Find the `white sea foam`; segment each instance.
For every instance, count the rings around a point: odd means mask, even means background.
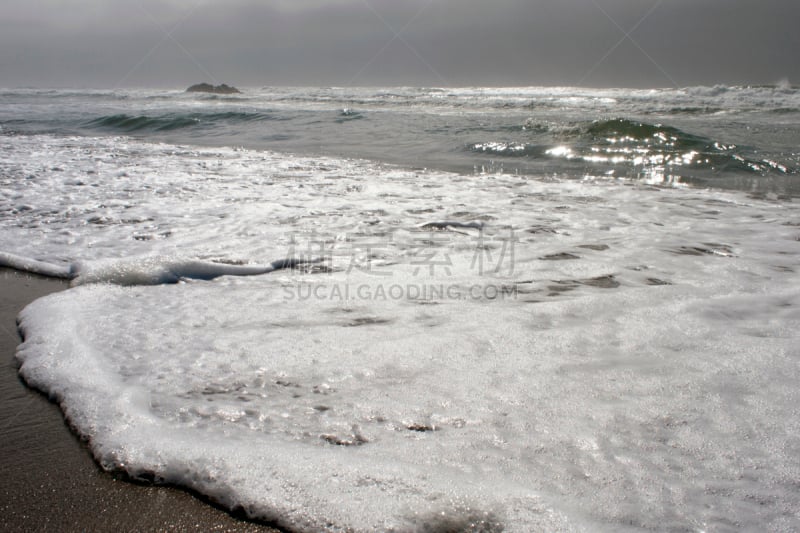
[[[3,163],[1,248],[56,264],[71,264],[84,281],[180,282],[174,285],[127,287],[91,283],[39,300],[20,315],[25,341],[18,352],[23,379],[56,399],[103,467],[193,488],[232,508],[304,530],[407,530],[484,521],[487,530],[794,529],[800,527],[798,390],[800,211],[790,200],[748,198],[745,194],[656,188],[617,180],[534,180],[516,176],[418,173],[355,161],[303,158],[227,149],[193,149],[123,140],[32,138],[3,139],[11,156]],[[278,269],[282,257],[316,257],[325,269]]]
[[[163,262],[152,257],[166,257],[175,264],[196,261],[262,266],[284,257],[325,257],[340,268],[368,268],[371,263],[405,261],[425,251],[435,225],[444,219],[454,227],[474,226],[469,239],[460,239],[453,232],[434,236],[433,241],[450,240],[472,264],[476,244],[487,245],[486,257],[512,251],[508,243],[519,242],[517,262],[564,251],[565,247],[602,242],[634,241],[605,255],[592,254],[579,264],[581,272],[605,273],[601,264],[625,265],[650,247],[655,230],[663,248],[699,245],[714,238],[728,245],[733,229],[725,226],[712,238],[695,229],[697,219],[707,222],[722,213],[737,213],[753,202],[737,194],[687,192],[685,197],[662,189],[617,186],[625,181],[602,177],[551,184],[518,176],[496,175],[463,176],[429,171],[415,172],[358,161],[295,157],[247,150],[195,148],[139,142],[123,138],[64,138],[41,136],[3,138],[5,158],[0,164],[0,250],[54,265],[57,270],[80,261],[83,273],[92,270],[93,261],[117,259],[163,270]],[[777,224],[794,221],[793,205],[765,202],[762,215]],[[737,217],[735,232],[751,222]],[[98,263],[94,269],[109,269],[108,263]],[[592,270],[586,264],[599,261]],[[670,225],[659,231],[658,223]]]
[[[36,260],[6,252],[0,252],[0,266],[38,274],[44,276],[67,279],[71,279],[74,275],[73,269],[73,265],[58,265]]]
[[[792,480],[798,478],[797,360],[800,290],[761,280],[750,294],[723,282],[610,290],[586,285],[573,299],[552,297],[539,304],[511,301],[303,298],[295,290],[302,283],[342,284],[341,294],[358,294],[356,287],[379,287],[372,277],[335,275],[324,280],[263,277],[158,287],[85,286],[35,302],[21,316],[26,340],[18,354],[24,379],[57,399],[104,467],[191,487],[230,507],[241,506],[252,516],[313,529],[403,529],[446,512],[458,520],[466,507],[514,531],[618,528],[626,524],[642,528],[795,527],[797,522],[783,511],[799,507]],[[702,263],[730,262],[729,258],[707,256]]]
[[[223,276],[249,276],[265,274],[286,268],[310,266],[322,261],[318,258],[299,259],[291,258],[275,261],[266,265],[237,265],[206,261],[157,256],[150,256],[142,258],[127,260],[100,260],[85,264],[79,263],[70,269],[69,276],[74,286],[92,283],[111,283],[119,285],[156,285],[174,283],[187,279],[200,280],[210,280]],[[17,268],[28,270],[27,264],[21,262]],[[44,271],[38,273],[47,275]]]

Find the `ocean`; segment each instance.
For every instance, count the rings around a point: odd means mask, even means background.
[[[227,508],[296,531],[491,531],[792,530],[800,528],[800,388],[800,207],[800,90],[787,85],[639,90],[568,88],[251,88],[238,95],[206,95],[173,90],[0,90],[0,265],[72,280],[70,289],[35,301],[18,317],[24,340],[16,355],[24,382],[55,400],[102,467],[140,480],[188,487]]]

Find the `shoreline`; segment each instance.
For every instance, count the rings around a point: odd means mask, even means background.
[[[4,482],[0,494],[0,531],[187,531],[272,532],[276,530],[261,524],[240,519],[193,494],[179,488],[139,484],[123,480],[122,476],[102,471],[94,461],[87,446],[72,433],[59,407],[39,392],[28,388],[18,376],[14,353],[21,340],[16,328],[16,315],[27,305],[38,298],[68,288],[66,280],[49,278],[0,267],[0,352],[3,358],[0,379],[0,473]]]

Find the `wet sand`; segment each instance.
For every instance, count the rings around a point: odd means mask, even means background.
[[[97,466],[86,447],[69,429],[58,406],[48,401],[45,396],[26,387],[18,376],[14,353],[20,340],[16,327],[16,316],[23,307],[41,296],[67,288],[66,282],[26,274],[6,269],[0,269],[0,352],[3,361],[0,370],[0,498],[0,531],[46,531],[61,532],[84,531],[197,531],[272,532],[277,530],[238,519],[184,491],[178,489],[134,484],[114,477]]]

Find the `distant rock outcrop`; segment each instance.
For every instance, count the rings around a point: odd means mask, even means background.
[[[201,83],[190,86],[185,92],[199,92],[217,94],[240,94],[241,92],[237,88],[223,84],[215,86],[207,83]]]

